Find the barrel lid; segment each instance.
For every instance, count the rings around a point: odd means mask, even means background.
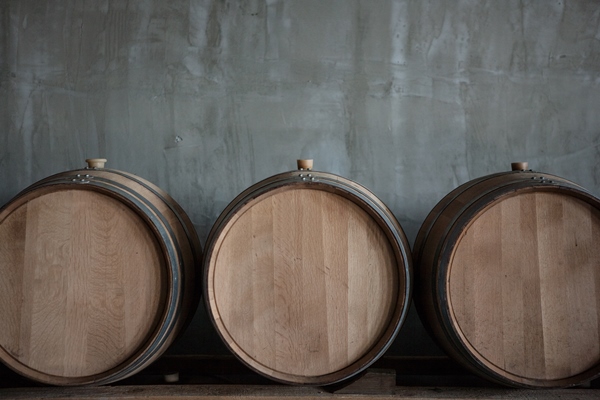
[[[229,204],[213,226],[205,250],[205,299],[210,316],[219,334],[233,353],[252,369],[272,379],[287,383],[315,385],[331,384],[348,378],[367,368],[388,348],[406,317],[411,290],[410,271],[412,265],[407,241],[397,221],[381,201],[361,185],[334,174],[312,170],[312,164],[299,163],[300,170],[286,172],[266,179],[248,188]]]

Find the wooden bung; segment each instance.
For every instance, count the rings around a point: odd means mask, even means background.
[[[511,163],[511,170],[514,171],[524,171],[528,169],[528,163],[526,162],[515,162]]]
[[[311,159],[298,159],[297,161],[297,165],[298,169],[303,170],[312,170],[313,166],[313,160]]]
[[[90,159],[87,159],[85,160],[88,165],[88,168],[104,168],[105,164],[107,161],[107,159],[101,158],[94,158]]]

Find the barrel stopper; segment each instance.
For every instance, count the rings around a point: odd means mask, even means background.
[[[104,168],[105,164],[107,161],[107,159],[101,158],[94,158],[90,159],[87,159],[85,160],[88,165],[88,168]]]
[[[512,161],[511,166],[512,171],[523,171],[528,169],[528,162],[513,162]]]
[[[297,162],[298,169],[303,170],[311,170],[313,167],[313,159],[298,159]]]

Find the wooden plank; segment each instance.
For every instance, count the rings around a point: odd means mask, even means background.
[[[394,388],[393,393],[380,395],[366,394],[338,394],[330,393],[320,388],[276,385],[264,386],[220,385],[153,385],[151,386],[118,386],[67,388],[33,388],[0,390],[0,398],[8,398],[16,400],[45,399],[123,399],[165,400],[169,399],[222,400],[246,398],[256,400],[283,398],[287,400],[338,399],[350,399],[354,400],[371,399],[375,396],[379,400],[395,400],[400,399],[423,400],[451,399],[455,400],[494,399],[527,400],[556,400],[569,399],[590,400],[599,398],[599,391],[592,389],[530,390],[522,390],[495,388],[478,388],[418,387],[414,388],[400,387]]]
[[[600,384],[592,380],[592,388],[545,390],[520,390],[497,387],[468,373],[446,357],[384,357],[375,364],[377,368],[370,369],[359,379],[344,386],[316,388],[275,384],[245,367],[232,356],[183,356],[169,355],[162,358],[145,370],[113,386],[91,387],[44,387],[22,379],[0,366],[0,385],[24,386],[0,389],[0,398],[21,399],[64,399],[68,398],[89,399],[139,399],[154,400],[171,398],[178,399],[238,399],[246,397],[253,400],[278,398],[311,400],[327,398],[346,399],[365,399],[369,398],[386,399],[528,399],[568,399],[575,398],[584,400],[600,398]],[[166,384],[165,374],[179,372],[180,379],[179,383]],[[396,376],[396,383],[410,386],[395,386],[392,376]],[[224,385],[218,383],[225,381],[238,383]],[[27,385],[35,385],[38,387],[23,387]]]
[[[391,394],[394,392],[396,385],[396,372],[392,369],[374,369],[369,369],[358,379],[348,384],[344,384],[339,388],[332,387],[334,388],[325,387],[324,389],[330,393],[341,394],[357,394],[361,395],[368,394],[375,394],[379,395],[386,394]]]

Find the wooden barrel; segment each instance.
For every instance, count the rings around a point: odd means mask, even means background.
[[[600,375],[600,200],[573,182],[553,175],[527,170],[526,164],[517,166],[515,171],[485,176],[462,185],[443,198],[428,215],[417,236],[413,250],[415,265],[415,304],[423,321],[439,344],[448,354],[478,375],[501,384],[518,387],[566,387],[580,384]]]
[[[396,336],[406,316],[410,304],[412,260],[409,247],[401,227],[389,209],[368,190],[359,184],[329,173],[301,169],[276,175],[251,186],[231,202],[217,219],[207,239],[204,260],[204,299],[211,319],[224,342],[237,357],[253,370],[273,380],[297,385],[329,385],[356,376],[381,356]]]
[[[130,376],[148,365],[164,352],[191,317],[199,300],[199,275],[194,270],[201,262],[201,247],[192,223],[182,209],[168,194],[149,182],[132,174],[103,168],[103,159],[94,159],[88,168],[61,173],[37,182],[20,193],[0,210],[0,350],[0,360],[21,375],[46,384],[61,385],[105,384]]]

